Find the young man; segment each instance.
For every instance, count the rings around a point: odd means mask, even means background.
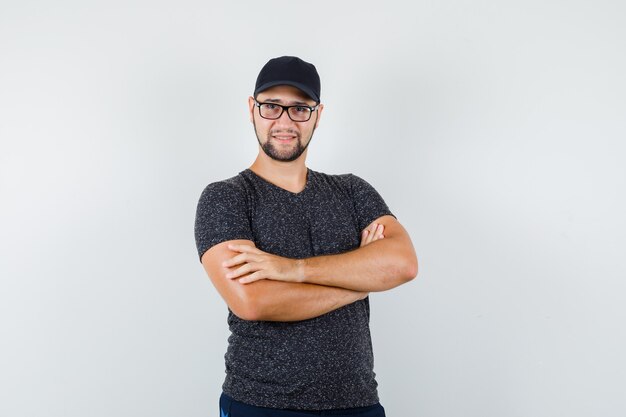
[[[231,334],[226,355],[226,377],[220,402],[221,415],[230,417],[336,415],[378,417],[385,416],[378,399],[369,326],[369,292],[387,290],[413,279],[417,273],[417,260],[409,235],[392,214],[382,198],[367,182],[352,174],[329,175],[308,169],[305,164],[308,146],[324,109],[320,101],[320,79],[314,66],[296,57],[281,57],[270,60],[259,73],[253,96],[249,98],[249,112],[259,145],[259,153],[251,167],[228,179],[210,184],[202,192],[197,208],[195,231],[198,254],[209,277],[228,306],[228,318]]]

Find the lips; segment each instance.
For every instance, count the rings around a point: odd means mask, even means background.
[[[282,142],[287,142],[297,138],[295,137],[297,136],[290,135],[272,135],[272,138]]]

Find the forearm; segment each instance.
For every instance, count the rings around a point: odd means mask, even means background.
[[[238,300],[231,307],[234,313],[247,320],[278,321],[294,321],[310,319],[317,317],[366,297],[367,293],[340,288],[304,283],[295,283],[266,280],[262,280],[246,285],[234,283],[237,287]],[[238,310],[234,312],[233,307]]]
[[[381,239],[370,244],[342,254],[319,256],[305,259],[301,261],[302,282],[330,286],[334,286],[352,290],[370,292],[387,290],[402,284],[414,278],[417,273],[417,261],[411,242],[399,237]]]
[[[291,259],[268,253],[250,245],[240,244],[231,244],[227,247],[239,254],[223,262],[222,267],[233,268],[226,274],[226,278],[248,285],[259,280],[270,280],[283,282],[304,283],[335,287],[362,292],[383,291],[397,286],[414,278],[417,273],[417,259],[410,237],[396,219],[388,215],[380,218],[371,224],[372,230],[380,230],[378,226],[383,225],[385,232],[385,236],[372,241],[368,238],[364,239],[360,248],[340,254],[319,256],[303,259]],[[367,236],[364,230],[363,237]]]
[[[201,260],[207,274],[220,294],[234,314],[245,320],[288,321],[304,320],[316,317],[366,297],[367,293],[306,283],[285,282],[273,280],[262,280],[249,284],[243,284],[226,276],[232,270],[224,265],[224,260],[232,258],[233,252],[227,248],[232,244],[241,244],[248,248],[254,248],[254,242],[243,240],[234,240],[220,243],[208,250],[203,256]]]

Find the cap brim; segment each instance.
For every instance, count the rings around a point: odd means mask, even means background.
[[[312,99],[319,103],[320,101],[319,97],[308,87],[300,83],[292,81],[273,81],[260,85],[254,92],[255,98],[257,94],[270,88],[275,86],[282,85],[289,85],[297,88],[303,92]]]

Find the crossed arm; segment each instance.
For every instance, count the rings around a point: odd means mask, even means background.
[[[358,249],[337,255],[320,256],[304,259],[291,259],[267,253],[257,249],[252,241],[244,240],[224,242],[209,249],[202,257],[202,262],[213,283],[234,314],[246,320],[292,321],[313,318],[366,297],[370,291],[383,291],[397,286],[414,278],[417,273],[417,260],[409,235],[393,216],[383,216],[375,221],[363,231],[361,245]]]

